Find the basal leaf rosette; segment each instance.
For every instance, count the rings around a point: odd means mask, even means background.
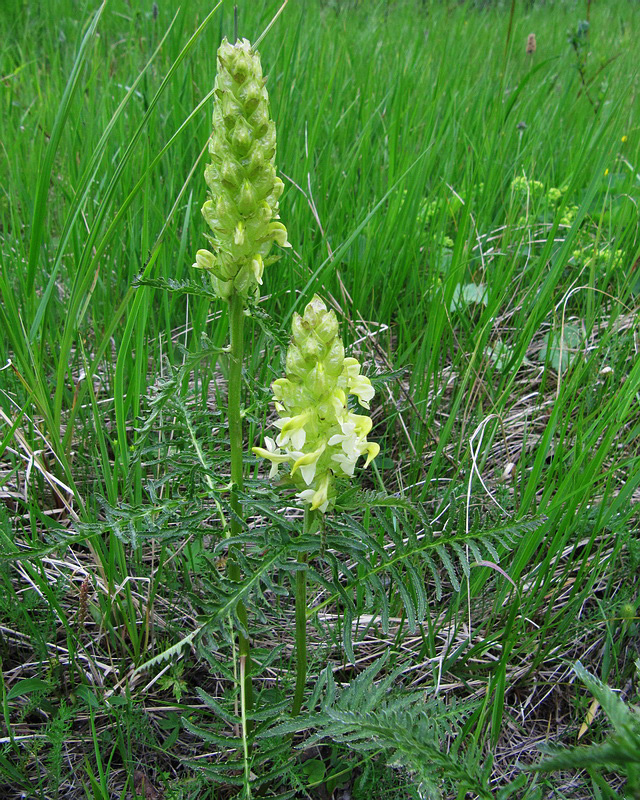
[[[261,284],[264,267],[277,259],[269,256],[274,240],[281,246],[288,246],[286,228],[278,219],[278,201],[284,185],[275,173],[276,129],[270,115],[268,95],[263,77],[259,53],[244,39],[232,45],[225,38],[218,51],[218,71],[216,76],[212,134],[209,143],[210,163],[204,172],[210,194],[201,211],[212,233],[207,236],[212,249],[197,251],[195,266],[209,271],[215,291],[223,300],[235,293],[247,298]]]
[[[280,418],[274,424],[280,430],[275,438],[265,437],[265,447],[253,447],[253,453],[271,462],[270,478],[275,478],[281,465],[290,465],[289,475],[298,490],[298,498],[315,510],[326,511],[332,504],[335,496],[334,477],[352,477],[358,458],[365,456],[365,468],[379,452],[379,445],[366,440],[373,424],[369,415],[353,413],[348,406],[348,395],[354,396],[362,407],[368,409],[375,392],[368,378],[360,374],[360,365],[355,358],[345,356],[335,313],[327,308],[321,298],[315,295],[305,309],[303,316],[295,314],[292,325],[292,340],[286,356],[286,378],[277,379],[272,385],[275,408]]]

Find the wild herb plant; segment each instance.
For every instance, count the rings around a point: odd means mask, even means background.
[[[226,536],[239,536],[243,514],[239,496],[243,486],[243,436],[241,392],[244,351],[244,325],[248,297],[259,289],[265,267],[278,259],[269,255],[273,241],[287,246],[286,227],[278,221],[278,200],[284,187],[275,170],[276,138],[275,125],[270,117],[268,96],[264,83],[259,55],[246,39],[232,45],[224,39],[217,56],[218,69],[214,89],[213,131],[208,146],[211,162],[204,174],[211,194],[201,211],[212,232],[209,238],[214,252],[200,249],[196,255],[196,266],[209,272],[215,294],[227,301],[230,335],[228,396],[227,409],[231,462],[231,520]],[[242,628],[239,634],[239,651],[243,690],[243,710],[252,706],[247,614],[241,600],[237,612]],[[241,573],[233,547],[229,550],[227,566],[230,578],[239,582]]]
[[[254,447],[252,452],[272,462],[269,478],[277,476],[279,464],[290,464],[289,475],[299,490],[296,498],[307,505],[304,516],[304,533],[312,533],[314,525],[314,512],[324,513],[335,504],[337,475],[352,477],[358,459],[366,454],[365,468],[380,451],[378,443],[366,441],[372,426],[371,417],[349,411],[348,396],[356,397],[360,405],[368,409],[374,393],[370,380],[361,374],[359,362],[353,357],[345,358],[335,313],[328,308],[316,294],[306,307],[303,315],[294,314],[292,340],[286,355],[287,377],[276,380],[271,386],[279,418],[274,424],[280,431],[275,440],[265,436],[266,448]],[[302,706],[306,676],[307,657],[306,652],[306,582],[305,553],[298,556],[300,564],[296,577],[296,686],[292,714],[298,714]],[[324,525],[321,519],[314,527]]]

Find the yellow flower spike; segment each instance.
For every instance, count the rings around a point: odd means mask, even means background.
[[[270,253],[274,241],[281,247],[288,247],[286,227],[278,220],[278,200],[284,187],[275,169],[276,137],[275,126],[270,117],[268,93],[265,86],[259,54],[245,38],[232,45],[224,38],[217,55],[218,68],[215,85],[212,132],[209,143],[211,162],[205,169],[205,179],[209,189],[209,197],[202,207],[202,214],[211,231],[212,252],[207,256],[196,257],[196,265],[209,271],[214,291],[224,300],[237,293],[244,299],[258,291],[264,266],[276,259]]]
[[[374,393],[369,379],[360,374],[360,365],[354,357],[345,357],[343,344],[338,334],[338,323],[335,315],[318,296],[314,296],[302,315],[295,314],[292,323],[292,339],[286,358],[287,377],[276,380],[272,385],[275,409],[280,417],[274,425],[281,430],[276,440],[279,449],[278,463],[283,463],[281,453],[287,453],[291,479],[298,489],[298,499],[323,513],[331,506],[335,493],[333,482],[335,477],[348,478],[353,476],[356,463],[362,456],[366,456],[365,467],[378,455],[380,447],[366,438],[372,427],[370,416],[355,414],[348,409],[348,395],[355,396],[360,404],[367,406]],[[268,449],[254,448],[254,453],[270,460],[274,463],[273,449],[265,436]]]

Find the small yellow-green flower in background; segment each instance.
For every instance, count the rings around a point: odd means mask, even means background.
[[[624,251],[620,249],[615,249],[609,245],[605,245],[598,248],[592,243],[587,243],[580,248],[573,251],[572,256],[574,262],[582,266],[594,266],[600,270],[604,270],[608,267],[617,267],[622,266],[623,261]]]
[[[621,138],[621,142],[624,143],[626,143],[628,141],[628,137],[627,135],[623,135]]]
[[[348,410],[348,395],[354,396],[362,407],[368,409],[375,392],[368,378],[360,374],[360,365],[355,358],[345,356],[335,313],[327,308],[321,298],[315,295],[305,309],[303,316],[295,314],[292,325],[292,340],[286,356],[286,378],[277,379],[272,385],[275,407],[279,415],[275,425],[279,432],[275,439],[265,437],[265,448],[256,447],[252,449],[255,454],[271,461],[270,477],[275,477],[281,464],[290,464],[290,476],[299,491],[297,497],[315,510],[326,511],[334,499],[334,476],[352,476],[358,459],[366,455],[365,468],[379,452],[379,445],[366,440],[372,426],[371,417]]]
[[[541,196],[544,192],[544,184],[538,180],[530,179],[524,176],[517,176],[512,180],[511,187],[512,191],[523,199],[533,199]]]
[[[568,227],[572,225],[577,215],[579,208],[577,205],[570,205],[565,207],[563,216],[560,218],[559,225]]]
[[[212,233],[208,238],[212,249],[197,251],[195,266],[209,271],[215,291],[223,299],[237,293],[246,297],[261,285],[264,266],[277,259],[268,255],[275,240],[280,246],[287,246],[287,230],[278,220],[278,201],[283,189],[283,182],[277,177],[275,168],[276,138],[275,126],[270,116],[269,103],[259,55],[246,39],[230,44],[225,38],[218,51],[218,71],[216,76],[212,134],[208,144],[211,161],[204,172],[209,191],[209,196],[201,211]]]
[[[550,204],[555,206],[562,200],[563,195],[566,190],[561,188],[551,187],[547,192],[547,199]]]

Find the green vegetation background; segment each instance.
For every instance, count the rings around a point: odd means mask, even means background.
[[[265,272],[263,310],[285,331],[292,313],[317,291],[334,300],[346,320],[343,333],[379,380],[374,433],[382,448],[371,488],[404,493],[438,519],[483,526],[533,516],[544,523],[519,541],[502,567],[518,585],[517,613],[508,613],[509,582],[484,563],[442,601],[429,591],[428,624],[406,647],[427,686],[435,681],[487,700],[471,727],[476,740],[497,746],[503,773],[545,736],[563,735],[575,721],[572,688],[553,688],[569,678],[568,662],[579,657],[604,680],[623,688],[637,653],[638,457],[637,263],[640,141],[636,38],[640,6],[631,1],[531,3],[477,4],[291,1],[260,46],[278,137],[278,166],[286,186],[280,209],[294,249]],[[233,32],[233,4],[225,2],[192,38],[213,7],[208,2],[108,2],[94,32],[88,28],[97,4],[62,0],[41,4],[11,0],[0,7],[0,326],[0,458],[3,535],[1,616],[7,786],[38,786],[36,797],[70,797],[85,754],[80,740],[92,736],[86,784],[102,781],[95,753],[117,754],[116,783],[159,748],[167,781],[179,761],[161,726],[180,736],[178,712],[157,722],[145,712],[145,679],[132,683],[122,699],[123,732],[109,740],[104,722],[118,710],[93,707],[96,663],[108,665],[98,685],[111,692],[133,669],[187,634],[199,609],[183,601],[184,591],[196,589],[205,513],[183,532],[189,548],[150,534],[155,512],[171,500],[174,525],[190,468],[186,449],[172,455],[170,441],[200,441],[214,463],[220,442],[208,441],[224,392],[225,363],[209,350],[226,344],[222,313],[190,266],[203,240],[204,161],[218,42]],[[253,329],[247,370],[248,446],[258,441],[267,413],[265,390],[281,368],[280,339],[267,318]],[[152,415],[160,384],[183,361],[193,367],[175,384],[188,421],[175,433],[171,416]],[[172,708],[205,682],[203,667],[191,664],[153,687]],[[239,34],[255,41],[281,4],[269,1],[239,3]],[[10,738],[22,724],[28,738],[21,746]],[[395,644],[407,634],[399,609]],[[536,51],[525,52],[528,34],[536,33]],[[520,744],[515,756],[506,745],[509,735]],[[144,616],[157,598],[157,619]]]

